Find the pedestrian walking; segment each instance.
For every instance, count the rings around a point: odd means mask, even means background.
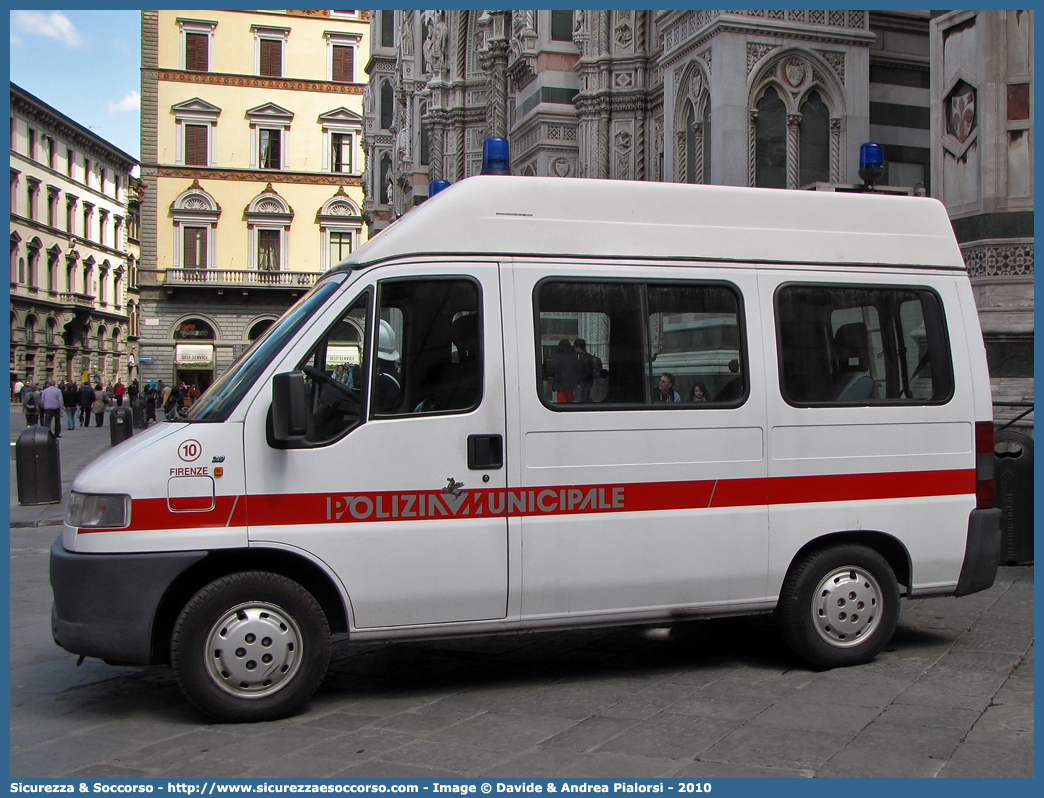
[[[122,382],[122,380],[118,380],[113,390],[113,394],[118,407],[122,407],[123,402],[123,398],[126,392],[126,387]]]
[[[67,424],[67,429],[71,430],[75,429],[76,413],[79,401],[78,390],[75,381],[69,380],[64,383],[62,392]]]
[[[34,386],[27,386],[23,393],[23,412],[25,416],[27,426],[34,426],[38,424],[40,416],[40,406],[39,402],[40,398]]]
[[[156,414],[156,405],[159,394],[155,382],[149,382],[146,386],[144,393],[146,402],[145,409],[145,420],[146,428],[150,421],[154,423],[157,421]]]
[[[103,426],[104,415],[110,404],[110,400],[101,383],[98,383],[95,387],[95,399],[92,404],[92,411],[95,417],[96,427]]]
[[[49,379],[40,396],[40,403],[43,413],[43,425],[49,428],[53,425],[53,433],[55,437],[61,437],[61,417],[64,406],[64,401],[62,393],[57,387],[54,379]]]
[[[84,382],[78,390],[78,404],[80,409],[79,418],[81,427],[88,427],[90,423],[90,418],[91,408],[96,397],[94,390],[88,382]]]

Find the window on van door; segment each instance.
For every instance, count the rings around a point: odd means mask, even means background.
[[[936,294],[926,289],[792,285],[779,289],[776,302],[781,388],[785,400],[796,405],[928,404],[946,402],[953,394],[952,368],[941,304]]]
[[[311,443],[322,443],[337,439],[364,419],[363,407],[366,395],[365,389],[368,293],[356,300],[346,313],[329,329],[300,367],[305,373],[305,387],[308,422],[305,440]]]
[[[373,413],[377,416],[456,412],[471,410],[481,401],[483,386],[482,324],[479,286],[471,280],[430,278],[382,281],[379,292],[379,343],[374,363]]]
[[[537,288],[539,358],[538,391],[545,404],[554,409],[565,410],[619,405],[692,408],[740,403],[748,391],[741,333],[738,294],[732,286],[698,283],[643,284],[548,281]]]

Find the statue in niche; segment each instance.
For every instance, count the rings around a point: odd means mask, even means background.
[[[445,21],[445,11],[424,11],[424,23],[426,31],[426,39],[424,43],[424,54],[428,67],[435,73],[446,70],[446,51],[448,36],[448,28]]]

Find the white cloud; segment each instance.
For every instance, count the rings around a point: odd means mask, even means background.
[[[124,98],[118,102],[109,101],[108,105],[108,109],[110,113],[126,111],[140,111],[141,97],[139,92],[131,90]]]
[[[10,33],[10,42],[11,46],[17,46],[21,44],[21,40],[14,33]]]
[[[69,46],[75,48],[84,44],[84,38],[69,19],[60,10],[49,13],[37,11],[25,11],[20,10],[11,12],[11,27],[22,33],[43,36],[59,40]]]

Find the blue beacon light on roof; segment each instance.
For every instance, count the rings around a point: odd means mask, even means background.
[[[872,188],[875,184],[884,174],[884,162],[883,147],[878,143],[868,142],[861,145],[860,149],[859,168],[858,174],[867,188]]]
[[[509,143],[506,138],[492,136],[485,138],[483,142],[481,175],[510,175]]]

